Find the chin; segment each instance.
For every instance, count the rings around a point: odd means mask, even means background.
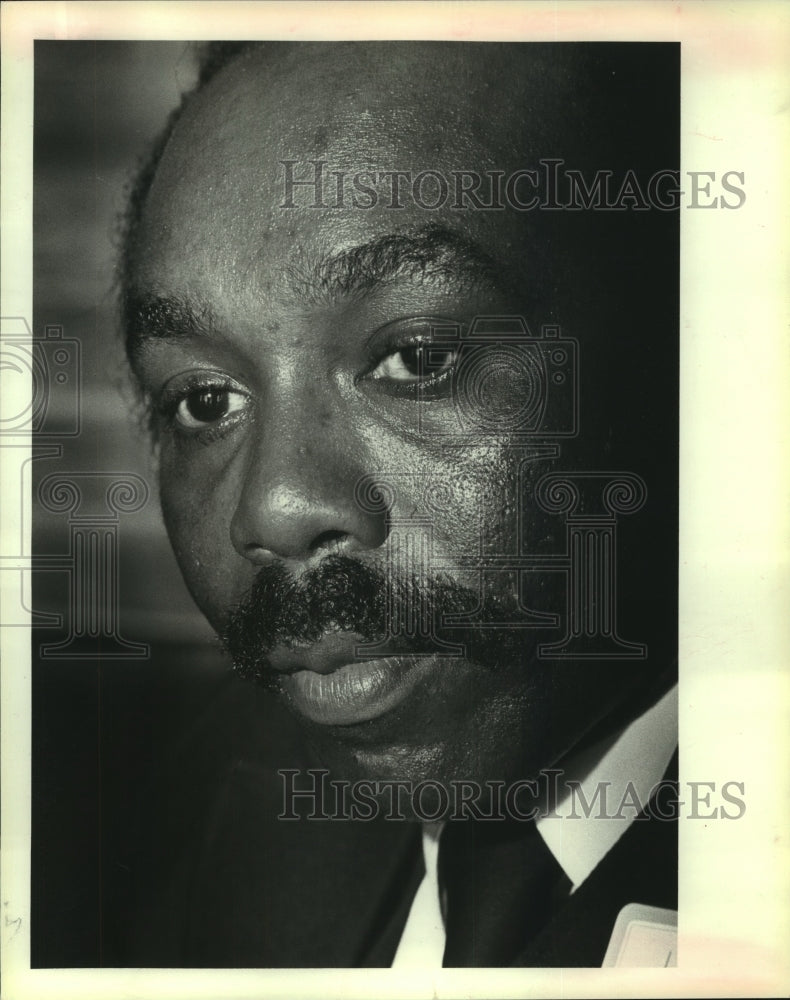
[[[534,747],[534,754],[524,752],[529,749],[523,738],[525,731],[524,705],[511,700],[491,699],[470,709],[453,711],[446,700],[431,707],[424,699],[411,714],[407,706],[374,720],[351,726],[318,726],[300,721],[311,747],[313,760],[328,770],[332,779],[348,781],[408,782],[412,787],[424,782],[437,782],[445,786],[464,781],[482,783],[492,780],[511,780],[524,774],[527,769],[539,769],[545,761],[539,745]]]

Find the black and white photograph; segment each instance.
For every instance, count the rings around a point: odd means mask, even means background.
[[[695,111],[718,106],[701,84],[705,29],[734,47],[721,5],[675,4],[689,19],[673,22],[649,4],[588,4],[353,4],[265,4],[121,4],[114,26],[110,4],[33,4],[24,52],[29,125],[21,152],[7,141],[10,100],[22,87],[24,4],[4,4],[4,176],[27,176],[25,199],[3,203],[3,645],[3,945],[16,964],[8,997],[77,995],[147,996],[596,995],[611,981],[611,995],[782,995],[788,969],[786,805],[771,798],[786,785],[787,641],[780,636],[787,455],[770,429],[758,448],[751,431],[763,413],[786,414],[777,323],[788,284],[754,309],[708,253],[751,255],[735,233],[755,230],[755,260],[765,260],[765,190],[781,173],[767,145],[762,179],[748,170],[737,130],[719,137]],[[755,3],[777,26],[775,37],[742,9],[743,63],[761,47],[776,106],[790,28],[786,10]],[[8,230],[28,233],[12,260]]]

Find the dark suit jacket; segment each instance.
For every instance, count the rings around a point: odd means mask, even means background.
[[[290,721],[270,696],[229,679],[174,751],[160,776],[161,795],[146,793],[132,849],[105,864],[118,875],[106,898],[105,954],[112,965],[167,967],[339,967],[390,966],[423,870],[420,831],[414,823],[276,819],[282,808],[282,784],[276,766],[313,767]],[[448,944],[444,965],[600,967],[618,912],[630,901],[674,909],[677,904],[677,822],[640,817],[573,896],[556,864],[535,868],[529,845],[536,840],[532,823],[463,825],[461,850],[449,875]]]

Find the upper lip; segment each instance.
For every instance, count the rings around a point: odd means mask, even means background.
[[[364,640],[358,634],[346,632],[325,633],[317,642],[307,645],[298,645],[291,647],[279,646],[270,653],[268,657],[271,666],[276,670],[283,673],[293,673],[299,670],[308,670],[322,674],[328,674],[351,662],[361,662],[375,658],[375,656],[356,656],[355,651]]]

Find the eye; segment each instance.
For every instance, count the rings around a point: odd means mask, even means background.
[[[250,394],[232,378],[224,374],[203,369],[181,372],[166,382],[156,401],[156,407],[165,425],[184,435],[199,435],[203,432],[214,434],[231,428],[239,417],[243,417],[250,404]]]
[[[384,357],[371,374],[372,379],[387,379],[400,382],[416,382],[437,377],[452,368],[457,354],[456,350],[432,345],[430,341],[419,341],[397,349]]]
[[[389,385],[395,390],[440,389],[455,366],[462,337],[460,323],[445,318],[428,316],[416,316],[396,320],[378,329],[367,346],[372,359],[368,378]]]
[[[230,416],[243,410],[247,404],[247,397],[242,393],[223,386],[205,386],[190,391],[181,398],[175,409],[175,420],[182,426],[188,429],[195,430],[220,422]]]

